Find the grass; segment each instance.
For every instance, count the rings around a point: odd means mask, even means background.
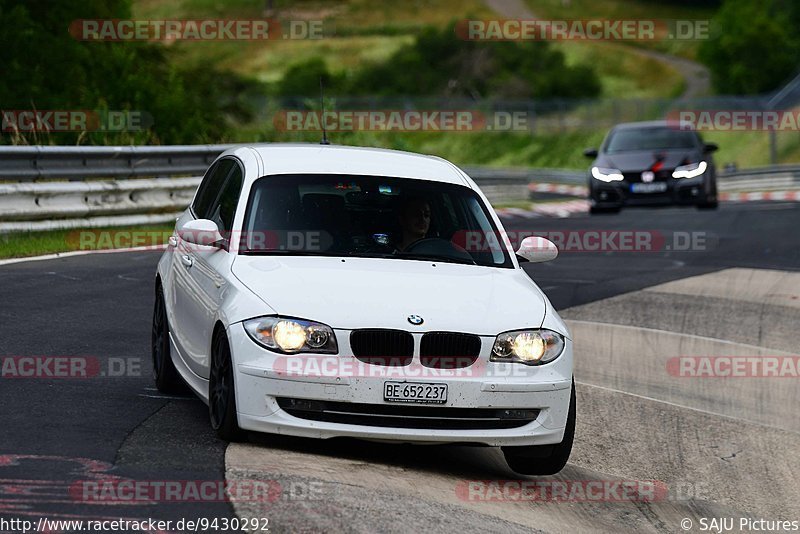
[[[274,0],[275,19],[323,20],[327,37],[319,40],[284,40],[176,42],[169,45],[177,61],[187,65],[211,64],[263,82],[279,81],[290,66],[314,57],[323,58],[332,72],[352,72],[366,62],[385,60],[404,45],[412,42],[417,31],[425,25],[442,27],[454,20],[470,18],[498,18],[482,0],[409,0],[401,2],[375,2],[367,0],[305,1]],[[560,42],[553,44],[562,51],[570,64],[584,62],[593,65],[599,75],[605,97],[673,97],[682,90],[682,77],[667,65],[636,53],[629,46],[617,43]],[[134,0],[134,17],[146,19],[221,17],[232,18],[258,18],[264,16],[265,0],[233,0],[226,2],[215,0]]]
[[[707,21],[712,18],[717,7],[698,5],[688,2],[678,5],[652,0],[568,0],[525,0],[530,10],[539,18],[548,19],[587,20],[591,19],[656,20],[670,21],[679,20],[696,20]],[[665,52],[690,59],[696,59],[697,50],[702,40],[662,40],[660,41],[625,41],[627,46],[640,46]]]
[[[442,26],[459,17],[489,18],[494,14],[481,0],[405,0],[401,2],[376,2],[372,0],[272,0],[273,12],[270,16],[282,20],[322,20],[332,25],[336,32],[363,31],[366,27],[384,28],[388,26],[410,32],[424,25]],[[133,15],[138,18],[200,18],[209,17],[254,18],[265,17],[267,0],[134,0]]]
[[[365,62],[380,61],[387,59],[402,46],[413,42],[413,35],[393,35],[387,36],[369,35],[317,40],[291,40],[234,42],[230,41],[191,43],[181,43],[175,51],[177,59],[188,65],[195,65],[212,63],[219,67],[253,79],[269,83],[279,81],[289,67],[315,57],[323,58],[331,72],[353,71]]]
[[[128,248],[132,246],[147,246],[164,244],[173,231],[174,225],[161,224],[130,227],[111,227],[32,232],[25,232],[0,234],[0,259],[16,258],[80,250],[87,250],[121,248]]]
[[[591,65],[599,76],[603,90],[602,97],[647,98],[671,98],[680,95],[685,85],[682,76],[672,67],[660,61],[638,54],[625,44],[610,42],[576,42],[554,42],[557,48],[563,52],[568,64],[582,63]]]
[[[330,69],[337,72],[354,71],[366,62],[384,60],[413,39],[422,25],[443,26],[455,18],[498,18],[482,0],[414,0],[376,3],[369,0],[273,0],[277,19],[324,19],[326,31],[333,28],[333,37],[319,40],[180,42],[172,44],[176,60],[194,64],[214,64],[265,82],[276,82],[291,65],[316,56],[324,58]],[[579,130],[560,132],[552,128],[543,128],[536,136],[525,133],[409,133],[375,132],[333,133],[334,143],[386,147],[440,155],[460,164],[584,168],[587,162],[581,153],[585,147],[599,145],[607,129],[600,127],[595,131]],[[695,57],[699,41],[625,42],[592,42],[572,41],[552,43],[563,52],[569,64],[586,63],[593,65],[601,78],[604,98],[647,99],[671,98],[680,94],[684,86],[683,79],[672,67],[637,53],[634,46],[643,46],[690,58]],[[700,20],[712,18],[716,8],[685,3],[680,5],[646,0],[525,0],[536,17],[557,19],[623,19]],[[134,0],[134,16],[140,18],[251,18],[264,16],[265,0]],[[704,135],[721,146],[716,158],[719,165],[734,161],[740,168],[769,164],[769,136],[762,132],[721,132]],[[232,142],[275,141],[319,141],[319,133],[280,133],[273,130],[271,116],[262,115],[260,122],[240,125]],[[800,136],[786,131],[778,134],[778,154],[780,162],[800,161]],[[567,117],[591,117],[590,110],[579,107],[568,113]],[[602,116],[618,116],[600,107],[595,111]],[[619,120],[635,119],[622,113]]]

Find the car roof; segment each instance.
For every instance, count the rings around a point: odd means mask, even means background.
[[[670,123],[666,120],[654,120],[650,121],[646,121],[623,123],[618,124],[613,127],[614,130],[624,129],[645,128],[666,128],[670,127]]]
[[[439,157],[389,149],[303,143],[294,144],[282,143],[272,143],[237,147],[226,151],[223,155],[232,154],[239,155],[242,150],[252,149],[261,157],[264,167],[263,175],[300,174],[342,174],[388,176],[436,181],[469,186],[461,172],[455,165]]]

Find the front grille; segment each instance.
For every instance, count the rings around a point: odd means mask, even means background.
[[[292,416],[307,420],[344,424],[393,428],[459,430],[484,430],[517,428],[535,421],[540,411],[535,409],[458,408],[380,404],[366,404],[286,398],[278,398],[277,402],[283,410]]]
[[[352,331],[350,338],[350,344],[354,356],[363,362],[374,365],[397,366],[405,366],[410,364],[413,356],[414,342],[411,334],[402,330],[379,329],[361,329]]]
[[[641,175],[643,171],[639,171],[637,172],[627,172],[623,173],[624,181],[628,183],[639,183],[643,182]],[[671,171],[659,170],[661,171],[654,172],[654,182],[658,182],[669,181],[671,178]]]
[[[422,335],[420,350],[420,362],[427,367],[443,369],[457,369],[471,366],[478,358],[481,348],[481,341],[479,336],[469,334],[450,332],[432,332]]]

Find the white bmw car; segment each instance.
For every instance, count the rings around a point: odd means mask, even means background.
[[[238,440],[251,431],[319,438],[344,437],[417,443],[452,443],[500,446],[512,470],[526,474],[553,474],[566,465],[572,446],[576,417],[571,338],[567,328],[541,290],[521,268],[521,262],[547,261],[557,255],[556,247],[544,238],[527,237],[515,252],[490,204],[468,174],[441,158],[388,150],[318,145],[282,145],[241,146],[225,152],[210,166],[189,208],[177,219],[176,230],[157,267],[151,351],[157,388],[168,393],[188,385],[209,407],[211,425],[222,440]]]

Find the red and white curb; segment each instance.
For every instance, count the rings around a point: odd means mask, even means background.
[[[766,191],[762,192],[723,192],[719,194],[720,201],[735,202],[762,201],[800,201],[800,191]]]
[[[523,218],[527,219],[541,217],[568,217],[576,213],[588,213],[590,204],[588,200],[582,199],[576,199],[563,202],[556,202],[538,205],[535,205],[529,210],[518,208],[500,208],[495,211],[502,218]]]
[[[793,201],[800,202],[800,191],[796,190],[777,190],[775,191],[737,192],[719,192],[719,199],[722,201],[737,202],[760,201]],[[569,185],[546,183],[533,183],[528,186],[529,191],[533,193],[544,193],[559,194],[569,196],[584,197],[588,197],[588,191],[585,186],[575,185]]]
[[[548,193],[561,194],[569,196],[586,197],[588,196],[588,190],[586,186],[578,185],[570,185],[546,183],[531,183],[528,187],[530,192]]]

